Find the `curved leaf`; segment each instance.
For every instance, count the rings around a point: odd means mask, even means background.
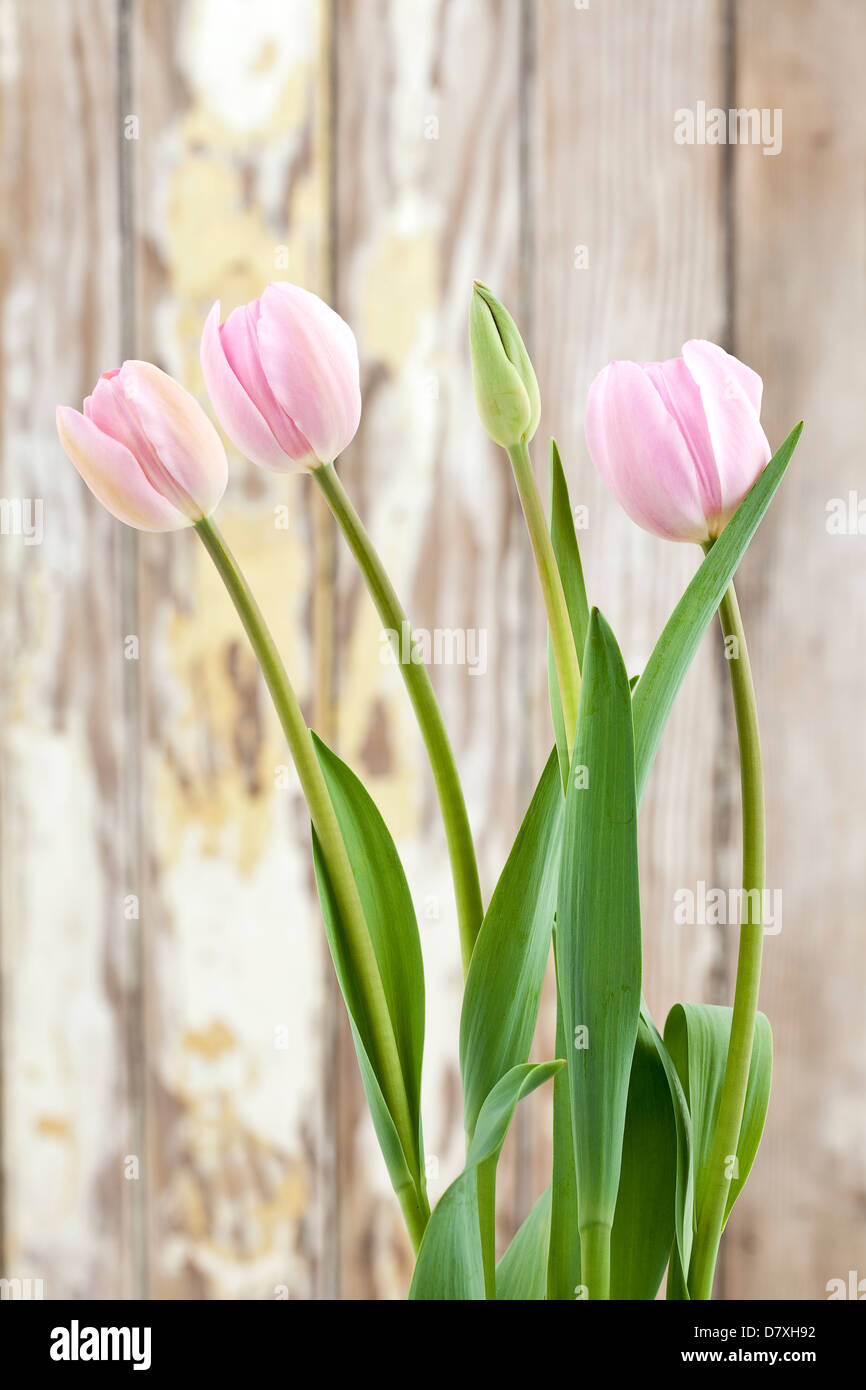
[[[466,983],[460,1029],[460,1060],[464,1094],[466,1135],[473,1136],[482,1104],[501,1078],[513,1067],[527,1060],[533,1039],[549,949],[556,899],[560,844],[564,808],[554,750],[547,763],[489,905],[474,948]]]
[[[526,1063],[515,1066],[500,1080],[487,1097],[482,1107],[467,1157],[467,1167],[480,1164],[499,1152],[504,1141],[517,1104],[551,1077],[565,1065],[564,1058],[537,1064]]]
[[[726,1006],[680,1003],[671,1008],[665,1026],[664,1040],[675,1065],[685,1093],[691,1118],[694,1152],[695,1186],[695,1208],[699,1210],[707,1180],[725,1072],[733,1010]],[[757,1016],[744,1113],[736,1155],[736,1177],[732,1179],[725,1212],[725,1221],[748,1176],[758,1148],[768,1107],[772,1064],[772,1039],[769,1021],[760,1011]]]
[[[496,1266],[496,1292],[498,1301],[544,1301],[546,1297],[546,1277],[551,1218],[551,1187],[547,1187],[524,1220]]]
[[[424,1183],[423,1143],[421,1129],[421,1075],[424,1039],[425,992],[420,940],[411,896],[394,843],[379,812],[360,780],[315,734],[314,744],[344,840],[366,919],[397,1044],[416,1143],[412,1153],[404,1153],[385,1103],[372,1060],[375,1052],[366,1033],[366,1018],[355,970],[318,842],[313,835],[314,865],[327,936],[338,980],[349,1014],[364,1087],[379,1142],[396,1191],[411,1181],[420,1189]]]
[[[664,728],[678,690],[703,636],[782,478],[802,431],[802,423],[795,427],[771,460],[709,551],[672,613],[635,687],[633,699],[637,795],[640,802]]]
[[[677,1128],[667,1076],[649,1027],[641,1016],[632,1060],[622,1154],[622,1164],[611,1241],[611,1299],[652,1300],[657,1294],[669,1259],[675,1234],[677,1167]]]
[[[433,1211],[421,1244],[409,1296],[411,1300],[485,1299],[485,1281],[478,1211],[476,1173],[479,1165],[498,1156],[518,1102],[552,1076],[564,1064],[561,1060],[538,1064],[522,1064],[511,1069],[497,1084],[481,1108],[465,1169],[449,1187]]]
[[[677,1242],[676,1253],[686,1268],[690,1259],[695,1221],[693,1152],[691,1120],[685,1095],[673,1060],[649,1013],[646,1003],[642,1003],[641,1018],[648,1030],[665,1073],[670,1093],[677,1138],[675,1222]]]

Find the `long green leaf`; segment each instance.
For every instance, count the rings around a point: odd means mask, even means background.
[[[694,1172],[691,1118],[689,1114],[686,1098],[673,1060],[649,1013],[646,1003],[641,1004],[641,1017],[654,1044],[667,1079],[676,1130],[677,1146],[676,1169],[675,1223],[678,1256],[686,1268],[690,1259],[694,1229],[695,1206],[694,1201]]]
[[[478,1165],[498,1157],[518,1102],[555,1074],[564,1065],[561,1060],[538,1064],[522,1064],[511,1069],[495,1086],[481,1108],[464,1170],[445,1192],[431,1215],[420,1248],[409,1296],[411,1300],[485,1299],[485,1283],[478,1213],[476,1173]]]
[[[547,1299],[568,1301],[575,1299],[580,1282],[580,1250],[573,1134],[571,1114],[570,1072],[566,1068],[553,1079],[553,1155],[551,1193],[551,1225],[547,1269]],[[556,1054],[568,1057],[568,1042],[565,1029],[563,1004],[559,986],[559,968],[557,964]],[[554,934],[554,953],[556,957],[556,928]]]
[[[733,1010],[726,1006],[683,1003],[672,1007],[665,1025],[664,1040],[682,1083],[690,1112],[694,1150],[695,1186],[695,1206],[698,1211],[709,1176],[709,1167],[724,1078]],[[729,1156],[733,1173],[725,1214],[726,1219],[750,1172],[759,1144],[768,1107],[772,1065],[772,1039],[769,1021],[763,1013],[757,1013],[745,1108],[736,1155]]]
[[[546,1296],[547,1257],[551,1225],[551,1189],[549,1185],[531,1209],[496,1266],[496,1292],[498,1301],[544,1301]]]
[[[693,1214],[689,1116],[678,1075],[646,1008],[642,1006],[630,1076],[623,1145],[623,1159],[611,1240],[611,1297],[630,1300],[655,1298],[675,1234],[688,1259],[691,1247]],[[546,1299],[571,1300],[586,1293],[582,1288],[578,1213],[567,1076],[563,1071],[554,1078],[554,1151]],[[564,1049],[564,1033],[558,1032],[557,1053]]]
[[[622,1154],[622,1163],[611,1242],[611,1298],[623,1300],[653,1300],[660,1286],[676,1234],[677,1128],[667,1076],[648,1024],[641,1017],[632,1060]]]
[[[527,1060],[532,1042],[548,955],[556,900],[560,844],[564,809],[555,755],[552,751],[487,910],[473,953],[465,990],[460,1029],[460,1059],[463,1082],[466,1132],[471,1139],[481,1107],[496,1084],[511,1068]]]
[[[755,1031],[744,1112],[738,1144],[737,1175],[732,1179],[726,1203],[723,1228],[748,1177],[759,1147],[768,1111],[772,1079],[773,1046],[771,1025],[764,1013],[757,1013]]]
[[[366,1032],[366,1019],[355,970],[320,849],[314,835],[314,864],[327,937],[339,983],[347,1007],[371,1115],[394,1187],[398,1190],[411,1180],[420,1191],[424,1182],[423,1144],[421,1129],[421,1072],[423,1055],[425,1000],[423,967],[418,929],[409,889],[394,843],[376,806],[356,775],[314,734],[316,750],[346,846],[370,934],[395,1035],[413,1127],[418,1142],[411,1153],[404,1153],[386,1106],[372,1060],[376,1053]]]
[[[703,636],[783,476],[802,431],[802,422],[793,429],[715,542],[692,579],[668,621],[636,685],[633,697],[637,793],[640,802],[664,728],[678,690]]]
[[[561,578],[579,664],[582,666],[585,643],[589,620],[589,608],[580,554],[576,536],[567,483],[556,441],[552,439],[550,449],[550,529],[554,552]],[[569,764],[565,726],[552,643],[548,635],[548,684],[551,713],[560,765],[563,789],[566,785]]]
[[[612,1226],[619,1182],[629,1078],[640,1013],[641,935],[631,698],[627,673],[613,633],[604,618],[594,608],[588,631],[578,725],[567,792],[557,911],[556,948],[569,1072],[580,1233],[592,1225]]]

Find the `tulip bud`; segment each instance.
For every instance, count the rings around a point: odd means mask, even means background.
[[[225,432],[241,453],[258,465],[276,472],[302,471],[330,463],[346,448],[357,431],[361,413],[358,352],[354,334],[344,320],[319,297],[287,282],[271,282],[260,298],[233,311],[221,327],[219,300],[210,311],[202,336],[201,359],[205,383],[216,414]]]
[[[172,378],[148,362],[128,361],[120,368],[102,374],[92,394],[84,401],[83,414],[65,405],[57,407],[57,429],[63,448],[93,494],[116,518],[138,529],[157,532],[175,530],[198,522],[215,510],[226,488],[228,472],[226,455],[218,433],[197,401]]]
[[[586,417],[586,440],[595,466],[628,515],[641,527],[666,539],[704,543],[717,537],[766,466],[772,452],[760,421],[762,378],[717,345],[701,340],[689,340],[682,349],[682,357],[659,363],[612,362],[597,376],[590,389]]]
[[[541,405],[537,380],[528,354],[516,325],[510,314],[483,284],[475,281],[470,312],[470,351],[477,409],[485,429],[495,442],[508,449],[532,439],[539,422]]]

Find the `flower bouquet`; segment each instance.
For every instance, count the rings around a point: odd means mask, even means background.
[[[308,726],[265,620],[214,519],[229,473],[223,442],[202,408],[183,388],[150,363],[130,361],[102,376],[82,411],[58,407],[60,442],[93,493],[121,521],[148,532],[193,526],[216,566],[254,650],[284,732],[310,815],[312,852],[325,932],[348,1016],[372,1122],[416,1257],[409,1297],[420,1300],[653,1300],[665,1279],[668,1299],[710,1299],[722,1231],[756,1156],[769,1100],[772,1051],[770,1023],[757,1009],[763,936],[764,808],[755,695],[732,577],[785,472],[802,428],[797,425],[773,457],[760,421],[762,383],[756,373],[710,342],[691,340],[672,362],[607,365],[591,386],[585,423],[590,455],[614,495],[637,523],[664,539],[695,542],[705,553],[640,674],[630,676],[611,627],[588,598],[561,456],[550,442],[548,507],[539,494],[528,449],[542,414],[539,389],[528,353],[511,315],[484,285],[474,285],[470,313],[470,352],[477,404],[484,427],[510,459],[545,602],[553,747],[491,898],[485,907],[460,777],[427,669],[405,637],[409,620],[334,466],[358,429],[361,407],[357,345],[349,326],[315,295],[288,283],[275,283],[221,324],[218,303],[204,325],[201,354],[205,384],[219,423],[242,454],[265,469],[311,473],[357,562],[395,653],[431,764],[451,862],[465,984],[459,1038],[466,1138],[465,1166],[431,1211],[427,1193],[421,1108],[426,985],[418,927],[406,877],[388,827],[361,781]],[[678,1002],[659,1031],[642,997],[637,814],[669,712],[697,647],[717,610],[725,639],[739,742],[743,811],[743,884],[738,965],[732,1008]],[[497,1162],[520,1099],[549,1081],[553,1089],[552,1179],[498,1260],[495,1241]],[[556,1057],[529,1061],[551,948],[557,977]]]

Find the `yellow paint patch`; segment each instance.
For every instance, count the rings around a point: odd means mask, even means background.
[[[34,1127],[37,1133],[43,1136],[69,1142],[72,1138],[72,1132],[69,1122],[64,1118],[60,1116],[45,1115],[37,1118]]]
[[[209,1059],[216,1059],[237,1046],[237,1040],[228,1028],[222,1022],[216,1021],[206,1029],[198,1031],[187,1030],[183,1037],[184,1046],[192,1052]]]
[[[437,304],[438,254],[436,239],[430,232],[407,238],[390,232],[384,236],[368,267],[361,298],[359,323],[366,352],[382,360],[395,372],[400,370],[415,343],[423,316],[436,310]]]
[[[165,869],[178,862],[189,830],[195,831],[204,854],[232,859],[242,873],[251,874],[271,842],[277,805],[276,769],[291,763],[285,740],[244,631],[214,566],[200,545],[196,555],[196,600],[188,612],[173,611],[169,620],[168,637],[173,682],[187,700],[182,719],[175,720],[179,749],[172,759],[163,759],[157,768],[160,848]],[[309,557],[297,532],[276,529],[272,513],[263,515],[257,510],[251,515],[220,515],[221,526],[264,612],[299,697],[303,699],[310,674],[308,649],[302,619],[309,578]],[[300,490],[308,483],[304,478],[292,478],[290,487]]]
[[[181,137],[191,146],[204,145],[224,152],[245,154],[259,146],[275,142],[284,143],[288,132],[302,130],[309,104],[310,73],[306,65],[299,65],[284,84],[276,101],[272,104],[264,119],[257,126],[238,128],[225,122],[216,108],[202,103],[192,106],[181,124]],[[276,46],[270,41],[264,41],[250,70],[262,76],[274,65],[277,55]]]

